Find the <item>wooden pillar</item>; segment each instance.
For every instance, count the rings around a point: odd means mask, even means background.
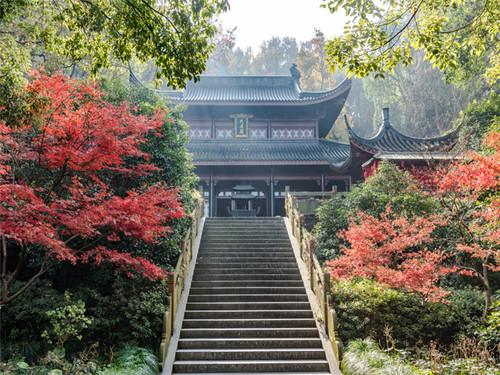
[[[324,192],[325,190],[325,177],[323,173],[321,176],[321,192]]]
[[[273,174],[271,174],[270,179],[270,217],[274,217],[275,215],[275,195],[274,182],[274,178]]]
[[[215,199],[216,199],[215,195],[215,191],[214,180],[213,175],[210,176],[209,187],[209,217],[214,217],[215,215]]]

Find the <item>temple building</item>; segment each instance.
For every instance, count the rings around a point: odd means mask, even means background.
[[[369,140],[357,136],[346,122],[350,139],[349,143],[333,142],[325,139],[343,107],[351,88],[351,81],[347,79],[332,90],[317,92],[302,91],[299,83],[300,73],[292,67],[290,76],[202,76],[198,83],[189,82],[185,90],[167,92],[173,104],[184,104],[187,108],[183,117],[189,126],[190,141],[188,145],[204,194],[206,205],[206,216],[229,216],[241,211],[241,207],[235,209],[234,193],[243,185],[254,197],[251,201],[251,210],[259,216],[284,215],[285,186],[289,186],[291,191],[346,191],[354,181],[362,179],[365,171],[382,159],[415,164],[423,162],[429,152],[442,154],[451,147],[455,139],[454,135],[431,139],[417,139],[408,137],[396,131],[389,123],[388,110],[384,109],[384,121],[377,135]]]

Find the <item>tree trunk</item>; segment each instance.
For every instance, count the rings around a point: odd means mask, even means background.
[[[488,312],[491,305],[491,290],[489,280],[488,271],[488,267],[486,263],[483,263],[483,284],[484,288],[485,304],[485,308],[483,314],[483,318],[486,318]]]

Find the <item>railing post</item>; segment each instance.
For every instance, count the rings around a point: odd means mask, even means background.
[[[329,332],[328,327],[329,321],[328,323],[329,306],[329,302],[328,304],[330,292],[330,273],[325,271],[323,274],[323,290],[324,310],[323,312],[325,324],[325,330],[327,333]]]
[[[174,273],[170,273],[169,272],[167,282],[168,280],[168,291],[171,297],[170,300],[170,311],[171,327],[174,327],[175,311],[176,307],[175,284],[175,277]]]
[[[312,245],[312,240],[310,240],[307,242],[307,246],[309,251],[309,265],[310,285],[311,289],[314,293],[314,263],[313,258],[314,252],[314,248]]]
[[[305,218],[303,214],[300,214],[299,219],[299,238],[302,240],[304,236],[304,232]]]

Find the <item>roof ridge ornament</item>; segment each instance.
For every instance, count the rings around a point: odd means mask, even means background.
[[[382,126],[384,127],[388,127],[392,125],[390,125],[389,116],[389,108],[385,107],[386,108],[382,108],[382,115],[383,121]]]
[[[296,82],[300,89],[300,83],[301,73],[299,69],[298,70],[297,65],[296,63],[292,63],[292,65],[290,68],[290,72],[292,79]]]

